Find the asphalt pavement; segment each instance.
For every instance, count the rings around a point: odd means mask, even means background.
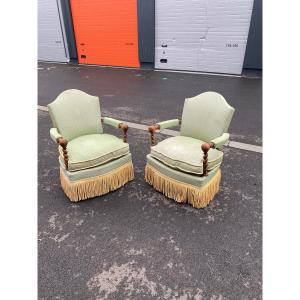
[[[149,135],[145,130],[130,129],[128,135],[135,171],[135,180],[116,191],[104,196],[76,203],[71,203],[60,188],[57,145],[48,137],[51,123],[48,112],[38,111],[38,152],[39,156],[38,185],[38,289],[39,299],[184,299],[235,300],[262,299],[262,154],[254,152],[226,147],[222,170],[221,190],[207,208],[198,210],[186,204],[178,204],[159,193],[144,181],[144,169],[149,148]],[[150,124],[158,121],[177,117],[181,114],[184,98],[193,96],[207,90],[214,90],[222,93],[237,110],[230,131],[236,141],[261,145],[261,79],[158,72],[150,70],[132,70],[39,63],[39,105],[45,105],[53,100],[64,89],[77,88],[100,97],[103,113],[120,119],[143,124]],[[105,132],[121,135],[119,130],[104,126]],[[168,137],[159,133],[157,137],[161,140]]]

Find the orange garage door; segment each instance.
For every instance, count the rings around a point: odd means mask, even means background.
[[[135,67],[139,67],[138,46],[137,4],[137,0],[71,0],[71,5],[76,42],[77,46],[78,58],[79,63]]]

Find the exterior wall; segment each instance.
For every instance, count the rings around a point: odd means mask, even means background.
[[[38,0],[38,59],[40,60],[49,61],[68,62],[69,58],[68,50],[66,46],[66,41],[63,22],[61,22],[60,4],[59,0]]]
[[[156,0],[155,7],[155,68],[224,73],[241,74],[243,66],[245,52],[253,4],[253,0],[216,0],[212,1],[200,0]]]
[[[137,2],[137,0],[91,0],[87,1],[77,0],[70,0],[76,41],[78,58],[79,63],[88,64],[110,65],[117,66],[139,67],[138,46]]]
[[[262,69],[262,0],[254,0],[253,10],[252,15],[247,45],[244,62],[244,68],[253,69]]]
[[[154,63],[154,59],[155,37],[155,0],[138,0],[138,25],[139,47],[139,56],[140,62],[149,63]]]
[[[67,42],[69,53],[70,59],[77,59],[77,53],[75,39],[73,27],[73,22],[71,13],[70,4],[69,0],[61,0],[61,5],[64,24],[64,28],[65,28]]]

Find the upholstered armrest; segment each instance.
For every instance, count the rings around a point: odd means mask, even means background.
[[[205,143],[201,146],[203,153],[203,172],[202,176],[207,176],[208,174],[208,169],[207,171],[208,163],[208,152],[211,148],[215,148],[217,149],[221,148],[224,144],[228,142],[229,138],[229,134],[228,133],[224,133],[223,135],[219,137],[214,139],[210,142],[209,143]]]
[[[123,131],[123,140],[126,144],[127,140],[127,134],[128,128],[129,128],[127,124],[123,123],[120,121],[116,119],[107,117],[100,118],[104,124],[112,126],[116,128],[121,128]]]
[[[222,146],[228,143],[229,139],[229,133],[223,133],[222,136],[219,137],[214,139],[211,141],[215,146],[216,149],[222,148]]]
[[[56,143],[57,143],[58,138],[62,138],[62,135],[58,132],[57,128],[51,128],[50,131],[50,136],[52,140]]]
[[[61,146],[63,150],[63,156],[66,169],[67,171],[68,169],[68,158],[67,147],[68,141],[64,138],[62,136],[58,131],[57,128],[52,128],[51,127],[50,132],[51,139]]]
[[[171,120],[163,121],[152,125],[148,127],[148,131],[150,132],[151,138],[151,144],[152,146],[156,144],[155,131],[178,126],[181,124],[181,120],[177,119],[173,119]]]
[[[179,126],[181,122],[179,119],[173,119],[171,120],[163,121],[156,124],[160,126],[160,128],[158,129],[162,130],[168,128]]]
[[[119,124],[123,123],[122,122],[116,119],[107,117],[103,117],[102,119],[104,124],[112,126],[116,128],[119,128]]]

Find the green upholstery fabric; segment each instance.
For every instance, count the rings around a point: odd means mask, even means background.
[[[200,140],[189,137],[180,136],[176,136],[164,140],[151,148],[150,155],[165,164],[175,169],[185,172],[199,175],[203,173],[203,153],[201,147],[204,142]],[[208,153],[208,170],[211,170],[217,167],[221,164],[223,157],[223,153],[216,149],[210,149]]]
[[[63,136],[58,132],[57,128],[51,128],[50,131],[50,135],[51,139],[55,142],[57,142],[57,139]]]
[[[116,119],[107,117],[104,117],[103,120],[104,124],[106,124],[112,126],[116,128],[118,128],[119,124],[122,123],[122,122]]]
[[[91,134],[99,134],[103,132],[102,128],[100,106],[98,97],[89,95],[79,90],[71,89],[63,92],[51,103],[48,106],[53,125],[63,137],[69,141],[81,136]]]
[[[120,139],[112,135],[106,134],[93,134],[91,135],[85,135],[74,139],[69,142],[67,146],[68,156],[69,159],[68,164],[68,170],[71,172],[94,167],[104,164],[110,161],[125,155],[129,153],[129,146]],[[60,146],[60,160],[62,160],[62,151]]]
[[[229,133],[223,133],[223,135],[217,138],[212,140],[211,143],[212,141],[215,145],[215,148],[219,149],[223,147],[223,145],[227,144],[229,141]]]
[[[224,133],[228,131],[228,128],[234,113],[234,108],[227,103],[223,96],[215,92],[206,92],[194,97],[185,100],[182,117],[181,134],[183,136],[192,137],[207,142],[219,137]]]
[[[219,168],[218,167],[214,169],[208,173],[208,176],[202,177],[198,175],[194,175],[185,173],[168,167],[154,158],[149,154],[148,156],[147,154],[147,163],[154,167],[156,169],[161,173],[166,176],[180,182],[192,185],[199,188],[203,186],[211,180],[211,179],[216,173]]]
[[[164,121],[158,123],[156,123],[160,125],[160,129],[162,130],[168,128],[179,126],[180,122],[180,120],[178,119],[174,119],[170,120]]]
[[[93,177],[97,176],[104,175],[118,168],[127,163],[132,161],[131,155],[130,153],[126,154],[126,155],[99,166],[92,168],[81,170],[74,172],[67,171],[66,172],[64,163],[60,160],[60,165],[63,171],[66,175],[70,181],[75,181]]]

